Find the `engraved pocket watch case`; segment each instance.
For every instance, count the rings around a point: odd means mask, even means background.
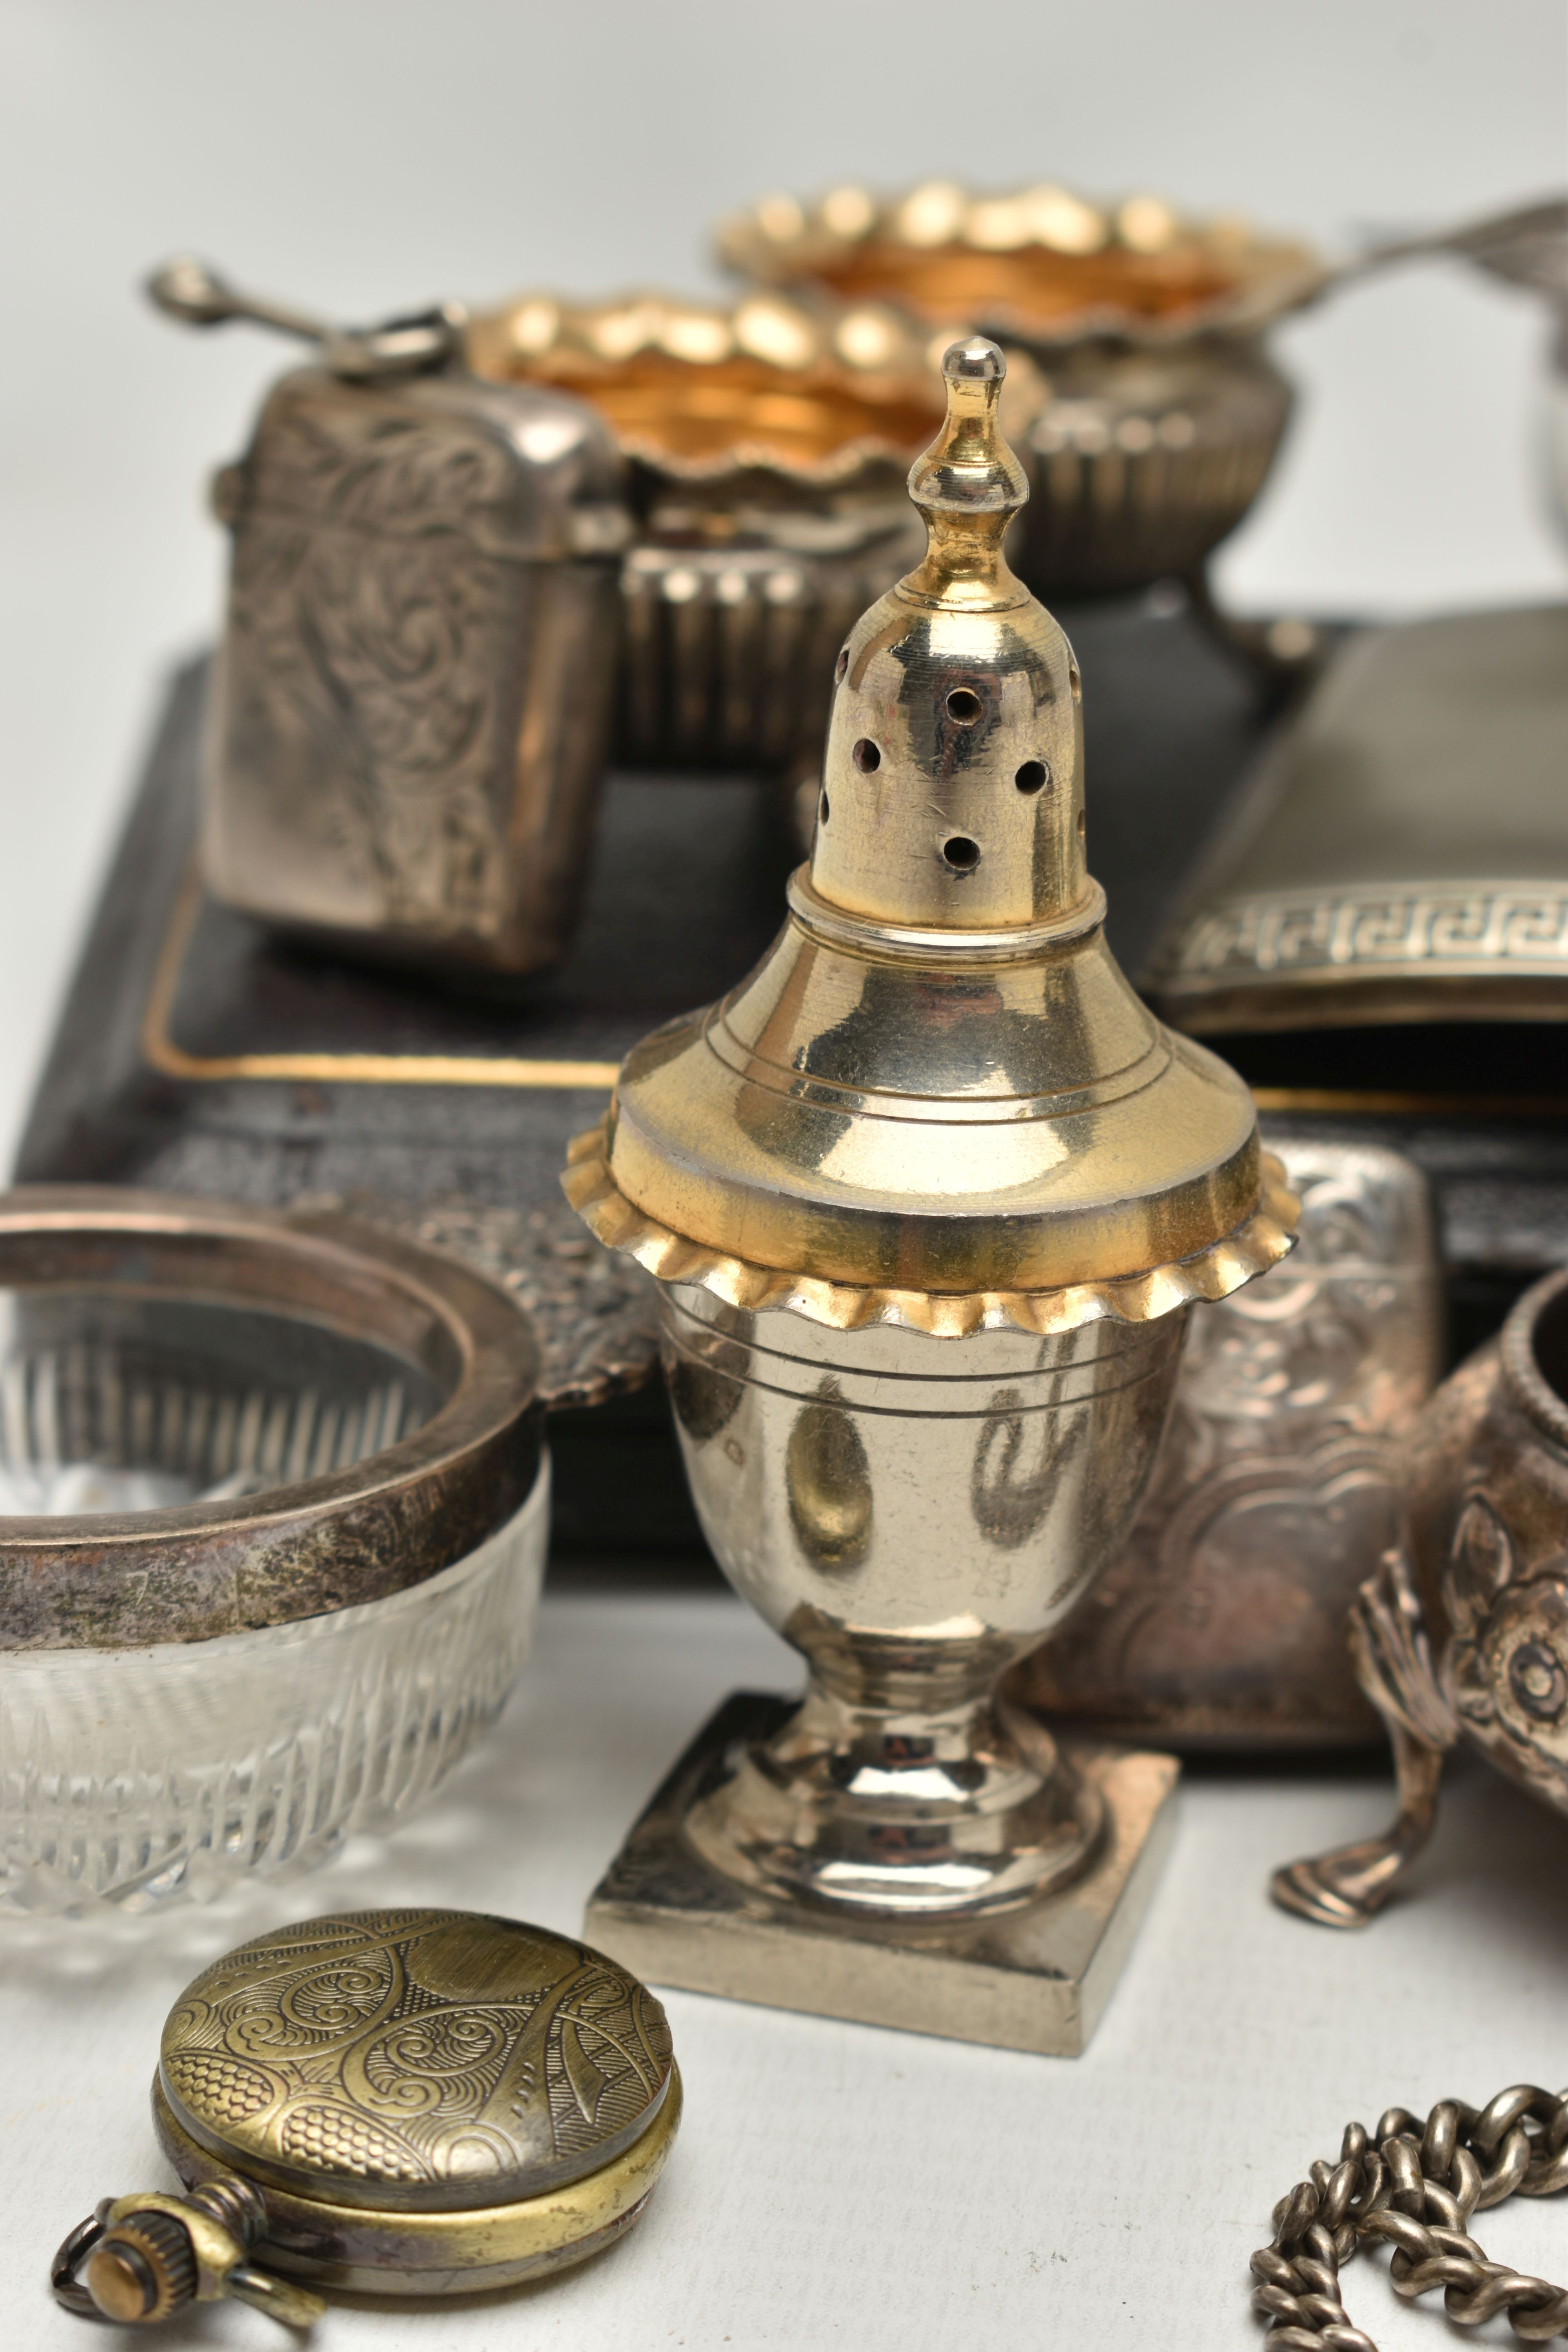
[[[184,2193],[140,2192],[107,2201],[62,2244],[53,2268],[55,2294],[71,2310],[134,2324],[160,2321],[193,2301],[243,2300],[299,2328],[322,2315],[321,2288],[374,2295],[453,2295],[511,2285],[563,2269],[611,2246],[637,2221],[678,2133],[682,2091],[662,2007],[640,1982],[599,1953],[540,1927],[465,1912],[406,1909],[330,1916],[274,1931],[226,1955],[189,1985],[166,2021],[153,2092],[153,2126]]]

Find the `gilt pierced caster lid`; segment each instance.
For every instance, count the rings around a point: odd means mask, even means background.
[[[456,2294],[510,2284],[573,2263],[613,2242],[637,2219],[676,2136],[682,2095],[663,2010],[639,1980],[591,1948],[542,1928],[472,1913],[411,1909],[333,1916],[278,1931],[241,1947],[195,1979],[166,2021],[153,2097],[155,2128],[186,2194],[137,2194],[107,2202],[59,2250],[53,2284],[68,2308],[132,2323],[157,2322],[191,2301],[235,2296],[300,2327],[321,2314],[318,2285],[370,2294]]]
[[[784,1308],[838,1328],[889,1321],[950,1337],[997,1326],[1052,1334],[1102,1318],[1138,1322],[1235,1290],[1288,1251],[1299,1206],[1259,1147],[1251,1094],[1229,1066],[1155,1022],[1119,970],[1104,940],[1105,896],[1086,870],[1081,681],[1064,632],[1008,569],[1003,537],[1029,492],[997,414],[1006,361],[994,342],[972,337],[945,353],[947,422],[908,482],[929,536],[925,560],[860,617],[839,650],[812,857],[790,881],[786,925],[762,964],[719,1003],[658,1031],[626,1057],[605,1121],[574,1144],[564,1190],[595,1234],[667,1281],[700,1284],[737,1308]]]

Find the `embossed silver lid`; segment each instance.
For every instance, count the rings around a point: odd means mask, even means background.
[[[311,2202],[409,2214],[475,2211],[539,2198],[603,2169],[650,2132],[670,2095],[674,2073],[669,2033],[660,2004],[634,1976],[590,1948],[537,1927],[467,1912],[408,1908],[330,1916],[276,1931],[240,1947],[199,1975],[175,2005],[163,2027],[157,2089],[180,2133],[246,2179]]]
[[[506,564],[618,559],[632,537],[619,458],[606,425],[587,404],[549,385],[488,383],[457,371],[396,379],[369,386],[345,379],[325,367],[303,367],[278,378],[265,399],[247,453],[216,477],[213,498],[219,520],[236,530],[253,520],[342,533],[348,545],[368,540],[407,543],[412,550],[468,545],[482,559]]]

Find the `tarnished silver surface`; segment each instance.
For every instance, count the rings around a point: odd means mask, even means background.
[[[1008,1688],[1018,1701],[1110,1737],[1152,1739],[1189,1748],[1304,1747],[1375,1738],[1378,1723],[1357,1685],[1342,1636],[1346,1612],[1399,1531],[1404,1442],[1441,1367],[1442,1303],[1426,1184],[1411,1162],[1379,1147],[1294,1138],[1264,1130],[1302,1205],[1298,1248],[1286,1263],[1194,1319],[1159,1466],[1128,1545],[1058,1634],[1016,1671]]]
[[[528,1315],[542,1359],[536,1394],[547,1412],[597,1404],[641,1387],[656,1368],[658,1351],[658,1291],[653,1280],[634,1260],[599,1247],[563,1202],[512,1208],[447,1194],[414,1204],[366,1189],[343,1193],[300,1196],[290,1204],[294,1213],[345,1214],[459,1258],[506,1289]]]
[[[1568,1003],[1568,841],[1562,782],[1568,761],[1568,607],[1561,604],[1438,617],[1359,635],[1340,652],[1298,716],[1273,740],[1152,960],[1144,986],[1167,1020],[1193,1034],[1449,1020],[1560,1020]]]
[[[776,770],[822,751],[837,648],[861,611],[917,560],[922,541],[903,492],[906,470],[941,413],[941,394],[920,325],[883,304],[825,305],[752,287],[734,304],[702,302],[647,289],[597,304],[527,292],[468,321],[468,364],[489,381],[528,380],[577,394],[605,418],[626,461],[637,541],[622,572],[625,629],[616,752],[620,763]]]
[[[1323,288],[1326,265],[1302,244],[1258,235],[1240,220],[1183,218],[1161,199],[1142,194],[1106,206],[1053,185],[974,194],[943,179],[889,198],[848,185],[807,206],[776,194],[720,226],[720,253],[732,266],[765,281],[903,305],[941,341],[967,326],[997,336],[1014,369],[1005,422],[1032,475],[1032,499],[1011,558],[1040,596],[1108,593],[1183,577],[1199,590],[1199,610],[1228,637],[1233,630],[1200,587],[1205,560],[1248,511],[1276,457],[1291,405],[1291,387],[1265,350],[1266,329]],[[1234,633],[1244,650],[1294,666],[1244,628]]]
[[[747,1315],[693,1285],[665,1286],[664,1361],[691,1490],[708,1540],[733,1585],[808,1661],[806,1700],[766,1748],[742,1751],[690,1816],[687,1834],[708,1861],[747,1884],[840,1905],[905,1914],[971,1915],[1023,1902],[1081,1870],[1101,1827],[1095,1796],[1056,1761],[1048,1734],[1019,1724],[993,1696],[997,1674],[1057,1624],[1116,1549],[1143,1493],[1175,1379],[1184,1313],[1137,1326],[1100,1321],[1052,1338],[1004,1330],[973,1334],[963,1346],[891,1325],[844,1333],[789,1314]]]
[[[720,546],[661,543],[656,533],[632,551],[622,567],[623,640],[616,753],[628,763],[784,768],[808,758],[818,766],[832,697],[834,659],[843,637],[868,604],[887,592],[917,558],[923,537],[901,498],[846,516],[791,511],[723,517],[730,537]]]
[[[204,865],[214,894],[243,910],[363,952],[447,969],[519,975],[555,961],[572,934],[584,876],[610,721],[615,671],[618,557],[628,530],[607,435],[587,409],[556,393],[431,373],[366,387],[312,368],[284,377],[267,399],[248,456],[220,478],[219,507],[235,537],[228,628],[217,671],[206,758]]]
[[[1558,196],[1534,205],[1479,218],[1453,228],[1374,242],[1360,256],[1335,274],[1334,285],[1349,284],[1368,274],[1407,260],[1440,257],[1463,259],[1504,282],[1531,289],[1561,302],[1568,302],[1568,198]]]
[[[1424,2120],[1401,2105],[1385,2110],[1371,2136],[1359,2122],[1346,2126],[1337,2165],[1321,2159],[1274,2210],[1275,2237],[1252,2257],[1254,2310],[1271,2323],[1265,2345],[1279,2352],[1377,2352],[1370,2338],[1345,2319],[1339,2272],[1366,2242],[1391,2243],[1390,2284],[1407,2301],[1442,2289],[1447,2319],[1474,2328],[1506,2312],[1516,2338],[1539,2342],[1568,2333],[1568,2291],[1491,2260],[1468,2233],[1472,2216],[1518,2193],[1531,2198],[1559,2194],[1568,2184],[1568,2096],[1522,2083],[1501,2091],[1480,2111],[1457,2098],[1439,2101]]]
[[[601,304],[573,304],[535,293],[474,314],[456,301],[359,331],[236,289],[205,264],[184,256],[153,273],[145,291],[164,313],[198,328],[247,320],[317,345],[331,373],[363,385],[439,373],[532,395],[536,414],[519,441],[538,463],[567,417],[587,406],[621,454],[627,511],[613,545],[630,549],[620,576],[623,612],[599,623],[605,659],[621,648],[615,753],[623,763],[781,770],[821,753],[836,649],[857,616],[917,561],[923,541],[904,495],[903,476],[942,406],[919,327],[883,305],[844,306],[830,314],[760,289],[727,307],[645,292]],[[226,506],[238,494],[232,468],[218,493]],[[593,549],[608,548],[602,517]]]
[[[1444,1753],[1463,1738],[1520,1784],[1560,1811],[1568,1811],[1568,1274],[1558,1270],[1524,1294],[1496,1339],[1473,1356],[1437,1391],[1409,1441],[1405,1538],[1362,1589],[1348,1630],[1358,1678],[1389,1730],[1398,1781],[1398,1817],[1386,1834],[1289,1865],[1276,1874],[1271,1890],[1281,1905],[1326,1926],[1361,1927],[1385,1903],[1427,1841],[1434,1822]]]
[[[121,1186],[23,1186],[0,1196],[0,1465],[11,1477],[88,1468],[163,1476],[170,1498],[157,1507],[76,1507],[0,1517],[0,1654],[109,1649],[131,1653],[308,1621],[405,1591],[478,1550],[522,1508],[539,1473],[538,1348],[529,1325],[494,1285],[447,1257],[348,1221]]]
[[[608,738],[618,636],[616,565],[632,535],[622,467],[609,432],[589,406],[550,386],[483,383],[466,371],[468,312],[454,302],[357,331],[237,290],[202,262],[184,256],[152,275],[145,291],[165,313],[200,328],[244,319],[319,345],[322,364],[285,376],[267,397],[247,454],[216,477],[214,508],[235,538],[226,635],[216,670],[205,761],[203,863],[213,895],[245,912],[350,950],[449,972],[519,977],[555,962],[571,939],[581,898]]]
[[[1198,582],[1207,558],[1249,510],[1275,460],[1292,406],[1293,389],[1257,338],[1217,339],[1167,347],[1117,349],[1097,344],[1052,354],[1023,441],[1034,491],[1015,557],[1021,574],[1044,596],[1130,591],[1166,577]]]
[[[805,2011],[1043,2054],[1078,2056],[1092,2035],[1156,1882],[1173,1824],[1174,1759],[1075,1742],[1065,1760],[1108,1828],[1088,1866],[1061,1891],[1004,1912],[923,1918],[802,1902],[741,1881],[705,1859],[685,1825],[732,1769],[735,1756],[770,1746],[793,1709],[792,1701],[742,1692],[726,1701],[689,1748],[630,1833],[587,1906],[585,1930],[599,1947],[653,1981]]]
[[[181,256],[150,274],[144,290],[155,306],[183,323],[205,329],[238,320],[259,325],[318,346],[334,373],[358,381],[404,375],[449,364],[462,353],[466,316],[461,305],[447,301],[420,313],[389,319],[367,329],[350,329],[289,304],[238,289],[197,257]]]

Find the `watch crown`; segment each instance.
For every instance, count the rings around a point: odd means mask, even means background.
[[[234,2297],[296,2329],[308,2329],[325,2311],[321,2298],[251,2263],[249,2251],[267,2237],[266,2203],[255,2185],[235,2175],[218,2175],[179,2196],[149,2190],[103,2203],[60,2247],[50,2273],[56,2299],[74,2313],[131,2326],[157,2325],[189,2303]]]
[[[160,2210],[129,2212],[111,2224],[86,2263],[82,2281],[96,2308],[106,2318],[121,2324],[157,2323],[195,2297],[198,2271],[188,2231],[174,2217]]]

